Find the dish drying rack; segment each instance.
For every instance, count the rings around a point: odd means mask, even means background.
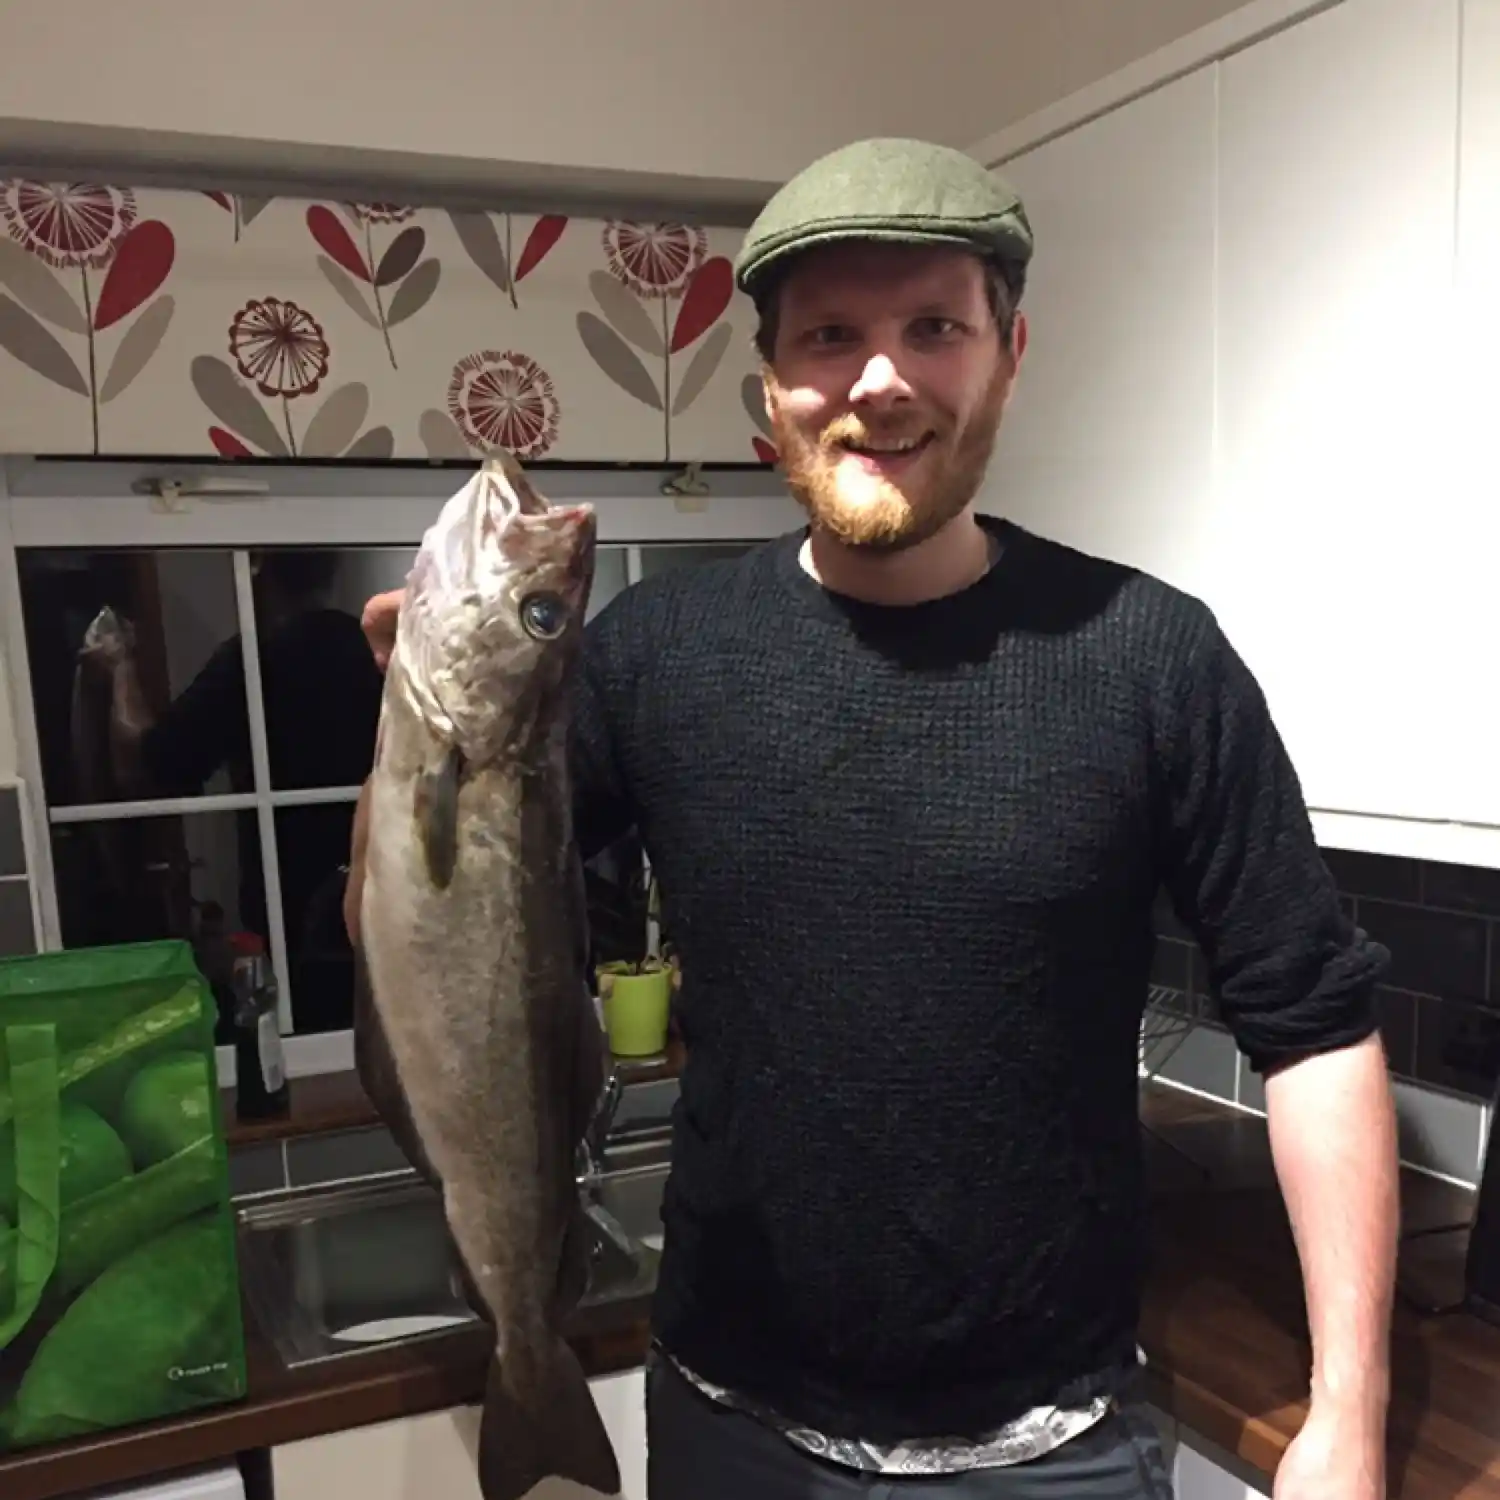
[[[1138,1045],[1138,1073],[1142,1080],[1157,1076],[1196,1027],[1197,1021],[1189,1010],[1190,998],[1182,991],[1166,986],[1153,984],[1149,988],[1147,1002],[1143,1012]],[[1206,1180],[1210,1175],[1208,1169],[1188,1155],[1184,1150],[1143,1124],[1143,1129],[1161,1145],[1192,1167]]]
[[[1147,1003],[1143,1013],[1138,1049],[1139,1072],[1142,1078],[1155,1077],[1181,1046],[1197,1023],[1186,1008],[1188,998],[1182,991],[1161,985],[1152,985],[1149,990]]]

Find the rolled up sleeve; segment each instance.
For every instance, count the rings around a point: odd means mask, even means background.
[[[1389,964],[1389,953],[1346,916],[1314,835],[1298,778],[1256,679],[1206,607],[1185,667],[1170,687],[1161,748],[1162,878],[1179,917],[1199,941],[1224,1022],[1255,1071],[1262,1073],[1305,1056],[1353,1045],[1379,1029],[1373,991]]]

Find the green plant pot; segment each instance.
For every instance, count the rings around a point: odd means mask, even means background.
[[[605,1022],[611,1050],[616,1056],[629,1057],[652,1056],[666,1051],[673,972],[668,968],[642,974],[614,974],[604,1004]]]

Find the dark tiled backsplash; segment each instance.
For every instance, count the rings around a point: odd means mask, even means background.
[[[1391,951],[1391,964],[1378,998],[1385,1043],[1394,1073],[1401,1078],[1490,1102],[1500,1077],[1500,953],[1495,930],[1500,923],[1500,870],[1326,849],[1323,854],[1347,912],[1359,926]],[[1163,899],[1158,905],[1154,982],[1185,991],[1193,1014],[1208,1025],[1219,1025],[1216,1007],[1208,993],[1205,959]]]

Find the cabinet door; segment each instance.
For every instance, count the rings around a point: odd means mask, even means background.
[[[329,1496],[348,1495],[364,1500],[482,1500],[477,1478],[478,1407],[462,1407],[333,1433],[274,1449],[272,1463],[276,1500],[328,1500]],[[640,1369],[592,1380],[590,1384],[621,1466],[621,1500],[646,1500],[644,1373]],[[596,1493],[566,1481],[553,1480],[536,1487],[528,1500],[597,1500]]]
[[[1037,238],[1036,260],[1023,303],[1031,336],[1012,403],[1002,428],[981,505],[1055,539],[1141,567],[1190,588],[1201,579],[1199,521],[1211,480],[1214,334],[1214,77],[1204,68],[1020,155],[998,169],[1021,192]]]
[[[1486,822],[1500,798],[1478,761],[1491,695],[1478,668],[1493,653],[1493,502],[1479,509],[1454,353],[1459,0],[1349,0],[1225,60],[1219,67],[1219,156],[1217,480],[1200,534],[1211,565],[1203,589],[1263,685],[1314,808],[1405,818]]]

